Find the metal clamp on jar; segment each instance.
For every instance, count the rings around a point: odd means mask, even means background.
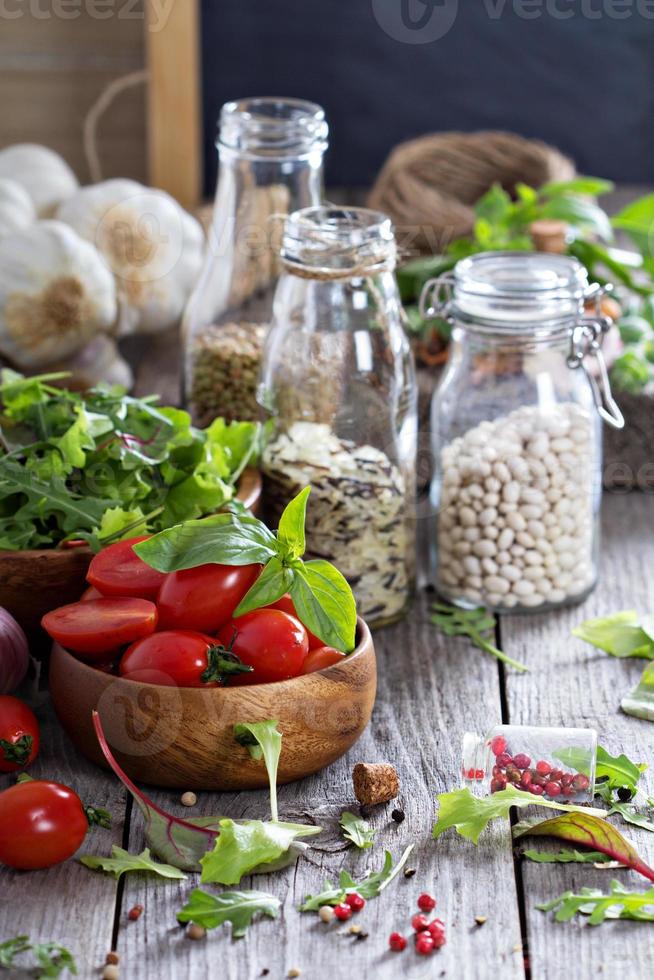
[[[601,420],[620,429],[625,422],[612,396],[600,339],[610,323],[598,313],[588,314],[584,305],[592,298],[598,307],[602,287],[589,285],[585,268],[575,258],[541,253],[481,253],[459,262],[451,274],[426,283],[420,300],[424,318],[445,317],[453,326],[449,362],[432,401],[431,423],[434,464],[431,497],[436,516],[434,557],[435,583],[442,594],[454,603],[486,606],[497,611],[541,611],[581,601],[597,584],[602,451]]]

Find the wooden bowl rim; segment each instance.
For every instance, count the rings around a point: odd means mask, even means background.
[[[18,550],[0,549],[0,558],[11,557],[17,560],[23,559],[27,560],[39,558],[43,556],[73,554],[91,554],[90,547],[84,543],[70,545],[65,548],[58,545],[50,548]],[[252,507],[260,497],[262,490],[262,477],[260,471],[253,467],[246,467],[239,478],[236,497],[247,507]]]
[[[194,692],[222,697],[227,696],[231,693],[251,690],[274,689],[286,684],[303,681],[309,681],[317,676],[328,676],[330,671],[341,669],[355,660],[362,658],[367,651],[374,650],[371,631],[364,619],[357,615],[357,631],[360,638],[354,650],[341,661],[319,670],[280,681],[234,687],[181,687],[173,685],[161,685],[143,681],[137,681],[118,675],[106,673],[79,659],[57,642],[53,643],[52,651],[64,655],[66,659],[85,671],[92,672],[90,676],[97,679],[98,675],[112,682],[119,681],[130,685],[151,688],[168,693],[172,690],[180,692]]]

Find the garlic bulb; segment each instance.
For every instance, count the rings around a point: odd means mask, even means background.
[[[63,382],[67,388],[75,390],[85,390],[101,383],[121,386],[128,390],[132,387],[134,379],[130,366],[120,354],[114,340],[105,334],[99,334],[71,358],[49,366],[49,371],[68,371],[72,376]]]
[[[105,263],[94,247],[60,221],[39,221],[25,229],[0,238],[0,354],[23,371],[38,368],[74,354],[97,333],[111,329],[117,316],[115,283]]]
[[[40,145],[27,143],[12,145],[0,150],[0,177],[6,177],[19,183],[30,195],[39,217],[51,217],[60,203],[74,192],[78,186],[78,181],[72,170],[61,156],[48,148]]]
[[[80,189],[59,208],[58,217],[69,224],[83,237],[95,244],[115,276],[120,304],[120,333],[155,332],[175,325],[180,317],[202,265],[204,238],[200,224],[167,193],[147,188],[132,180],[114,179]]]
[[[25,189],[17,182],[8,178],[0,177],[0,237],[33,224],[36,219],[36,213],[33,202]]]

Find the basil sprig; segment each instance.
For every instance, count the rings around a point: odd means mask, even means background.
[[[274,603],[287,593],[291,595],[298,617],[306,627],[326,644],[348,653],[355,648],[356,606],[351,589],[344,577],[331,563],[321,559],[304,561],[306,506],[311,487],[306,487],[291,501],[281,516],[277,533],[270,531],[263,522],[250,515],[226,513],[199,520],[192,520],[168,529],[133,547],[136,554],[151,567],[163,572],[186,569],[209,563],[241,566],[253,563],[263,563],[264,569],[235,611],[235,617]]]

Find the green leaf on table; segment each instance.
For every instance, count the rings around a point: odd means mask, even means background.
[[[165,572],[191,568],[208,563],[213,563],[240,566],[255,563],[265,563],[277,554],[277,539],[260,520],[250,516],[242,516],[226,513],[198,520],[192,520],[163,531],[134,546],[135,553],[153,568]]]
[[[149,848],[145,848],[140,854],[134,855],[116,845],[112,845],[112,855],[108,857],[86,855],[79,858],[80,862],[91,869],[99,869],[112,874],[118,879],[124,873],[134,871],[145,871],[154,873],[162,878],[173,879],[183,879],[187,877],[178,868],[171,865],[157,862],[152,859]]]
[[[377,872],[369,873],[366,877],[356,882],[347,871],[340,871],[338,887],[327,881],[322,892],[314,896],[308,895],[300,908],[301,912],[319,911],[320,907],[324,905],[330,905],[334,906],[344,901],[347,894],[355,891],[364,898],[368,899],[376,897],[392,883],[405,865],[415,845],[411,844],[405,849],[397,863],[393,865],[392,854],[385,850],[383,867]]]
[[[369,822],[349,811],[344,811],[340,818],[339,823],[343,831],[343,836],[361,849],[367,849],[373,847],[376,830],[370,826]]]
[[[0,942],[0,967],[5,968],[11,968],[14,964],[14,958],[18,955],[29,950],[31,948],[28,935],[20,935],[13,938]]]
[[[454,827],[460,835],[477,844],[480,834],[484,831],[491,820],[501,817],[508,817],[511,807],[539,806],[561,811],[590,813],[600,816],[605,815],[605,811],[598,809],[584,808],[571,804],[561,804],[538,797],[508,785],[506,788],[487,797],[476,797],[467,787],[439,794],[437,798],[439,805],[438,819],[433,829],[433,837],[437,838],[447,829]]]
[[[282,744],[282,734],[278,729],[278,720],[270,719],[262,722],[250,723],[239,723],[234,726],[234,737],[240,745],[247,747],[253,759],[257,760],[264,759],[269,781],[272,819],[277,822],[278,818],[277,796],[276,787],[278,766]]]
[[[320,558],[303,563],[294,568],[295,574],[290,593],[299,618],[308,630],[320,638],[325,644],[347,653],[354,649],[357,617],[355,600],[350,587],[342,574],[330,563]]]
[[[626,823],[633,825],[650,832],[654,832],[654,823],[646,814],[639,812],[631,803],[610,800],[611,808],[608,812],[607,816],[611,816],[617,814],[621,816]]]
[[[520,672],[526,672],[530,670],[525,665],[509,657],[492,643],[492,638],[496,624],[495,617],[482,606],[468,611],[445,603],[436,602],[431,607],[432,613],[431,622],[435,625],[447,636],[465,636],[478,648],[490,654],[502,662],[513,667]]]
[[[277,536],[280,543],[283,547],[285,557],[290,559],[301,558],[306,549],[305,530],[307,500],[312,488],[307,486],[291,500],[284,510],[279,521]]]
[[[583,852],[575,849],[562,849],[557,852],[550,852],[528,849],[521,852],[522,856],[535,863],[588,863],[596,865],[609,865],[613,868],[616,863],[607,855],[599,851],[587,851]]]
[[[646,864],[634,848],[611,823],[594,815],[586,807],[583,811],[579,808],[576,812],[569,812],[528,827],[513,836],[519,838],[525,836],[543,836],[552,837],[605,853],[611,860],[617,861],[654,882],[654,870]]]
[[[55,942],[37,943],[32,945],[32,950],[38,964],[34,971],[34,976],[40,980],[40,978],[54,978],[58,977],[66,970],[77,976],[77,968],[75,960],[70,951],[60,944]]]
[[[262,572],[241,600],[234,613],[235,617],[241,616],[255,609],[270,605],[278,600],[291,589],[295,574],[294,570],[283,564],[279,557],[271,557]]]
[[[232,923],[232,938],[240,938],[245,935],[255,916],[262,915],[274,919],[278,917],[281,904],[280,900],[271,894],[252,890],[248,891],[225,891],[218,895],[211,895],[200,889],[193,889],[187,903],[177,916],[179,923],[193,922],[207,929],[212,929],[227,922]]]
[[[622,698],[621,707],[625,713],[648,721],[654,721],[654,663],[647,665],[636,687],[629,693]]]
[[[283,859],[288,864],[296,856],[288,851],[297,839],[321,833],[320,827],[253,820],[238,821],[225,818],[219,821],[219,834],[212,849],[199,860],[202,867],[201,883],[238,884],[244,875],[252,873],[257,869],[269,870],[269,865],[282,866],[276,863]]]
[[[579,626],[572,630],[573,635],[612,655],[621,658],[632,657],[654,659],[654,640],[642,626],[639,621],[640,617],[636,611],[628,610],[615,613],[605,617],[586,620]]]
[[[624,754],[613,756],[602,746],[598,746],[596,752],[595,783],[603,783],[610,789],[628,788],[635,792],[644,769],[632,761]],[[588,750],[578,747],[570,747],[553,753],[554,757],[567,767],[589,776],[590,772],[589,755]]]
[[[569,921],[577,914],[588,915],[589,925],[597,925],[608,919],[625,919],[639,921],[654,921],[654,887],[645,892],[629,892],[618,880],[612,880],[609,894],[604,894],[600,890],[584,887],[577,893],[568,891],[547,903],[535,906],[544,912],[555,911],[555,920],[561,922]]]

